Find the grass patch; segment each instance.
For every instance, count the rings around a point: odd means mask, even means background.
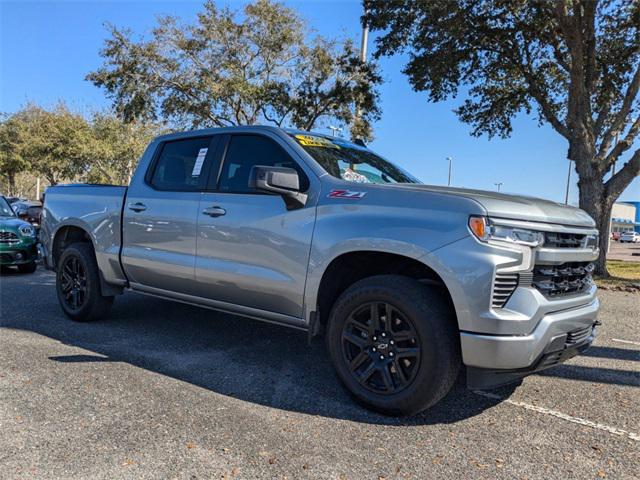
[[[640,281],[640,262],[629,262],[617,260],[611,260],[607,262],[608,270],[612,277],[623,279]]]
[[[623,290],[640,291],[640,262],[628,262],[617,260],[609,260],[606,265],[611,276],[606,279],[598,277],[594,278],[599,288],[612,290]]]

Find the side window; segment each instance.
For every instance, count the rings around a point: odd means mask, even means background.
[[[211,141],[211,137],[197,137],[181,140],[171,141],[163,144],[152,175],[150,182],[154,187],[164,190],[183,191],[196,191],[201,184],[200,177],[204,174],[203,167]]]
[[[297,170],[300,178],[300,191],[306,191],[310,185],[308,179],[297,163],[278,145],[272,140],[266,137],[258,135],[238,135],[232,137],[228,147],[219,181],[218,191],[232,193],[251,193],[256,191],[249,187],[249,179],[252,167],[256,165],[286,167]]]

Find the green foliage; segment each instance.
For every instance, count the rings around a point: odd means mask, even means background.
[[[43,177],[49,185],[54,185],[62,181],[75,181],[97,183],[127,184],[137,161],[152,138],[163,132],[156,124],[124,123],[111,114],[97,113],[89,120],[69,110],[63,103],[50,110],[31,104],[17,112],[4,118],[0,123],[0,176],[8,185],[11,194],[16,187],[16,179],[19,174],[29,173],[36,177]]]
[[[269,122],[277,125],[311,129],[330,119],[346,125],[357,124],[354,134],[371,137],[371,122],[379,118],[378,95],[374,87],[381,81],[375,64],[362,63],[351,43],[317,37],[307,42],[308,33],[302,21],[292,10],[268,0],[259,0],[246,6],[241,17],[229,9],[220,9],[211,1],[207,1],[194,23],[185,24],[175,17],[160,17],[149,39],[134,39],[131,31],[109,26],[110,36],[101,52],[105,63],[86,77],[96,85],[104,88],[113,102],[114,109],[124,121],[167,119],[179,127],[203,127],[236,125]],[[354,118],[356,101],[362,113],[357,123]]]
[[[15,195],[16,187],[16,176],[26,169],[27,164],[22,155],[20,146],[23,141],[23,126],[19,120],[5,114],[0,121],[0,177],[8,184],[8,194]]]
[[[124,123],[113,115],[98,113],[93,116],[91,123],[92,132],[91,147],[91,156],[92,160],[87,167],[85,176],[88,183],[106,183],[120,185],[127,185],[135,169],[138,160],[152,139],[158,135],[164,132],[160,127],[152,123],[146,124],[138,122],[132,123]]]
[[[22,140],[20,144],[21,155],[26,162],[28,169],[44,177],[51,184],[56,184],[62,179],[69,179],[74,178],[85,170],[90,158],[90,151],[88,147],[91,137],[91,131],[90,127],[83,117],[70,111],[64,104],[59,104],[49,111],[35,105],[31,104],[11,117],[18,120],[22,126]]]

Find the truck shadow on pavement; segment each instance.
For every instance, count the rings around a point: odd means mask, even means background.
[[[31,331],[88,351],[50,356],[50,360],[59,363],[65,375],[73,375],[74,364],[92,362],[123,362],[210,390],[215,393],[274,408],[359,422],[393,425],[420,425],[456,422],[479,414],[500,402],[469,392],[460,381],[445,399],[425,413],[409,418],[391,418],[371,412],[356,404],[338,381],[322,341],[308,344],[306,333],[257,321],[130,293],[117,298],[110,316],[102,321],[86,324],[70,322],[61,312],[47,274],[33,278],[36,282],[28,281],[33,304],[28,307],[20,302],[10,300],[12,288],[4,284],[1,327]],[[515,387],[507,387],[494,392],[507,398]]]

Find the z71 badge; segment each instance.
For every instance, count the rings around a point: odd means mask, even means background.
[[[328,198],[336,198],[355,199],[359,199],[363,198],[366,194],[366,192],[346,190],[333,190],[328,194]]]

